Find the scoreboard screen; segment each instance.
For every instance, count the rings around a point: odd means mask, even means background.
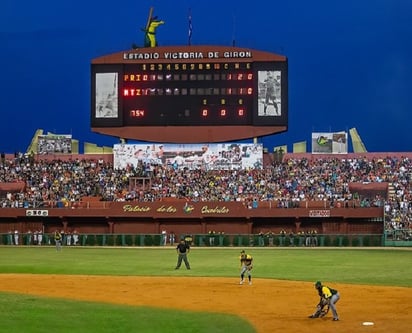
[[[94,59],[91,66],[91,78],[92,88],[91,123],[93,128],[107,127],[192,126],[287,126],[287,61],[285,57],[263,52],[246,49],[216,46],[185,46],[181,47],[167,47],[145,48],[122,52]]]

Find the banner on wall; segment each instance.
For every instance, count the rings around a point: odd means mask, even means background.
[[[72,135],[38,135],[37,154],[72,154]]]
[[[263,144],[257,144],[221,143],[223,144],[114,144],[113,151],[114,167],[117,169],[124,169],[130,166],[136,166],[139,164],[147,164],[168,165],[176,169],[186,168],[191,169],[222,170],[229,170],[255,168],[263,168]]]
[[[348,154],[348,137],[347,132],[331,132],[327,133],[323,132],[312,133],[312,154]]]

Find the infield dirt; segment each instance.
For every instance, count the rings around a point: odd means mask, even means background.
[[[239,285],[237,278],[159,277],[141,277],[52,275],[0,274],[0,290],[34,295],[118,304],[159,307],[194,311],[215,312],[234,314],[246,319],[254,326],[259,333],[284,332],[318,332],[350,333],[365,332],[410,332],[412,325],[412,288],[350,285],[330,283],[332,287],[340,291],[341,299],[337,304],[340,321],[332,322],[331,312],[323,319],[309,319],[308,315],[314,312],[318,297],[312,283],[261,279],[253,279],[253,285]],[[373,326],[363,326],[364,321],[375,322]]]

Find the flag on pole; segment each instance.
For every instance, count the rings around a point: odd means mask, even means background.
[[[188,45],[191,45],[191,40],[193,28],[192,23],[192,18],[191,9],[189,9],[188,22],[189,22],[188,33]]]

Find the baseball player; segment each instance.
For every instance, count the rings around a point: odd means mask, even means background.
[[[244,250],[242,250],[239,257],[240,261],[241,268],[240,275],[240,284],[241,286],[244,282],[244,277],[247,273],[249,285],[253,284],[252,283],[251,276],[251,271],[253,267],[253,258],[250,254],[246,254]]]
[[[329,306],[332,311],[333,317],[332,321],[338,321],[339,319],[338,312],[337,314],[336,304],[340,298],[340,295],[338,291],[329,287],[322,285],[322,281],[317,281],[315,284],[315,288],[316,288],[320,297],[325,299],[329,302]]]
[[[55,246],[56,244],[56,250],[59,251],[61,250],[62,242],[62,236],[61,234],[57,229],[54,234]]]
[[[278,112],[278,106],[276,100],[276,92],[275,88],[278,84],[273,72],[267,71],[267,76],[264,82],[265,84],[266,89],[265,94],[264,111],[264,115],[266,115],[267,108],[269,104],[273,104],[275,111],[276,116]]]

